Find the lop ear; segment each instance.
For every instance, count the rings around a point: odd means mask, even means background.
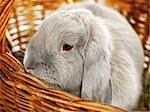
[[[90,29],[90,33],[88,41],[86,46],[84,50],[84,70],[81,88],[81,97],[85,99],[92,100],[99,102],[99,101],[107,103],[110,103],[111,101],[112,92],[111,92],[110,75],[110,69],[111,71],[110,65],[110,61],[112,49],[112,43],[111,36],[105,24],[104,24],[102,19],[98,17],[94,17],[96,18],[89,24],[91,24]]]

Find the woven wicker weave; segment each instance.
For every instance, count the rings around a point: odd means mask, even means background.
[[[38,28],[38,26],[48,13],[57,8],[60,4],[70,2],[75,2],[80,0],[17,0],[15,3],[15,0],[0,0],[0,111],[12,112],[19,111],[39,111],[37,112],[50,111],[93,111],[116,112],[121,112],[125,110],[114,107],[107,105],[94,103],[89,101],[82,100],[75,96],[69,94],[62,91],[56,90],[51,87],[47,84],[29,74],[25,73],[24,68],[20,62],[24,54],[24,51],[28,42],[34,33]],[[142,35],[144,37],[142,40],[144,46],[148,37],[148,17],[146,17],[147,23],[143,25],[147,28]],[[131,8],[124,8],[117,7],[122,13],[126,11],[125,15],[130,19],[132,14],[131,15],[132,10],[128,10]],[[108,0],[109,5],[115,7],[117,3],[122,4],[125,2],[117,2],[120,0]],[[129,3],[134,0],[126,0],[129,5],[133,6]],[[144,11],[148,12],[148,8]],[[137,27],[135,23],[135,30]],[[149,51],[145,49],[146,52],[150,52]],[[146,1],[148,0],[141,0]]]

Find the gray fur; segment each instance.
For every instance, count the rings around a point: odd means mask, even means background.
[[[124,17],[123,17],[116,11],[105,6],[94,3],[79,3],[75,4],[66,5],[62,7],[57,11],[53,13],[46,19],[43,22],[39,29],[29,43],[29,44],[25,53],[24,64],[27,69],[33,74],[54,86],[71,93],[80,96],[85,99],[99,102],[103,102],[110,103],[110,100],[112,105],[127,109],[134,109],[141,93],[141,77],[143,69],[144,57],[142,48],[140,40],[135,32],[129,24]],[[74,46],[73,50],[69,51],[63,51],[62,46],[67,43]],[[111,80],[112,87],[110,88],[109,80]],[[112,93],[112,102],[110,97]]]

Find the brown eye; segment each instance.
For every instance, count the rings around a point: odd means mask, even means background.
[[[70,51],[73,47],[73,46],[66,44],[64,44],[63,49],[63,51]]]

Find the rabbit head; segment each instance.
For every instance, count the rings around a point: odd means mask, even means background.
[[[112,46],[111,42],[111,37],[102,19],[93,15],[89,10],[83,9],[73,9],[75,10],[61,11],[57,11],[51,14],[48,18],[44,20],[39,29],[29,43],[25,53],[24,64],[26,69],[36,76],[42,79],[52,85],[66,91],[70,92],[79,96],[80,94],[82,98],[91,100],[100,101],[104,101],[106,96],[105,92],[106,92],[109,85],[110,69],[110,62],[109,62],[111,55]]]

